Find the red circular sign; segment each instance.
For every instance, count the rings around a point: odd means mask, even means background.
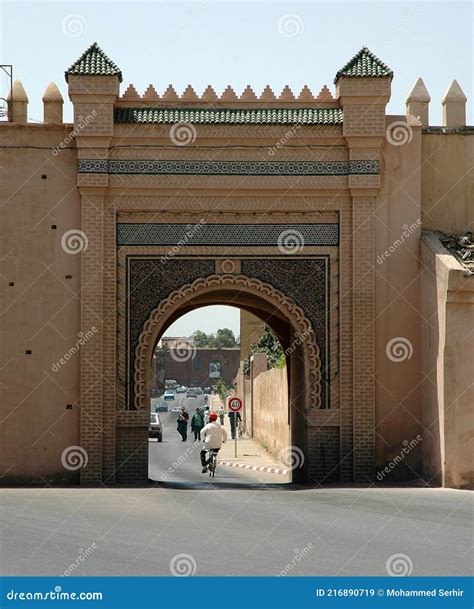
[[[241,399],[237,397],[232,397],[234,398],[230,398],[228,402],[228,406],[231,411],[235,412],[239,411],[242,407],[242,401]]]

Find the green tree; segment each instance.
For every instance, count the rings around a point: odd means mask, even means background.
[[[209,342],[209,336],[205,333],[199,330],[198,330],[193,333],[191,339],[192,337],[193,344],[198,348],[200,348],[207,347]]]
[[[195,331],[192,336],[193,343],[198,348],[216,348],[237,347],[238,343],[232,330],[227,328],[221,328],[214,334],[207,334],[199,330]]]
[[[267,357],[268,368],[282,368],[285,366],[286,360],[284,352],[278,339],[267,324],[265,324],[263,333],[257,342],[252,344],[250,348],[250,355],[244,358],[243,370],[245,374],[250,374],[250,356],[257,353],[265,353]]]
[[[227,328],[221,328],[223,329],[218,329],[216,333],[213,337],[213,346],[216,348],[220,348],[237,347],[237,341],[232,330]]]
[[[229,386],[228,387],[221,377],[217,382],[216,387],[218,394],[223,404],[225,404],[227,398],[233,390],[233,387]]]

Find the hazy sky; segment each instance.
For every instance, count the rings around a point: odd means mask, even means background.
[[[0,0],[2,22],[0,30],[2,63],[13,64],[14,76],[22,80],[30,101],[29,114],[32,119],[42,120],[42,94],[50,81],[55,80],[64,95],[66,120],[72,119],[63,71],[95,40],[123,72],[122,92],[131,81],[141,94],[151,82],[160,94],[172,82],[179,93],[191,82],[199,94],[210,82],[219,94],[229,82],[239,94],[250,83],[259,94],[268,82],[278,94],[286,83],[297,93],[305,83],[317,93],[324,84],[332,85],[334,74],[365,44],[395,71],[388,112],[394,114],[404,113],[406,95],[418,76],[422,76],[431,95],[431,124],[441,124],[441,96],[453,78],[458,79],[472,105],[473,81],[473,4],[469,2],[396,2],[391,0],[367,2],[278,2],[274,1],[250,2],[180,2],[176,0],[172,2],[29,2]]]
[[[190,312],[179,319],[166,330],[164,336],[190,336],[195,330],[199,329],[207,333],[215,333],[218,328],[230,328],[236,337],[240,334],[240,313],[238,308],[226,306],[219,306],[209,306]]]

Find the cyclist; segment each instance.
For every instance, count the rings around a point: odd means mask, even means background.
[[[202,473],[206,473],[208,462],[207,454],[212,448],[217,453],[220,449],[227,439],[227,432],[220,424],[216,422],[218,417],[217,413],[211,412],[209,415],[209,422],[201,431],[201,438],[204,442],[204,446],[200,454],[202,469]]]

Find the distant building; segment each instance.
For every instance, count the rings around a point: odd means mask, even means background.
[[[163,337],[161,340],[161,344],[162,348],[175,349],[190,348],[193,344],[191,339],[187,337]]]
[[[233,348],[183,348],[179,349],[175,348],[167,349],[164,353],[164,365],[166,377],[174,379],[181,385],[190,386],[200,386],[204,387],[215,385],[220,377],[228,385],[232,385],[238,371],[240,360],[240,347]]]

